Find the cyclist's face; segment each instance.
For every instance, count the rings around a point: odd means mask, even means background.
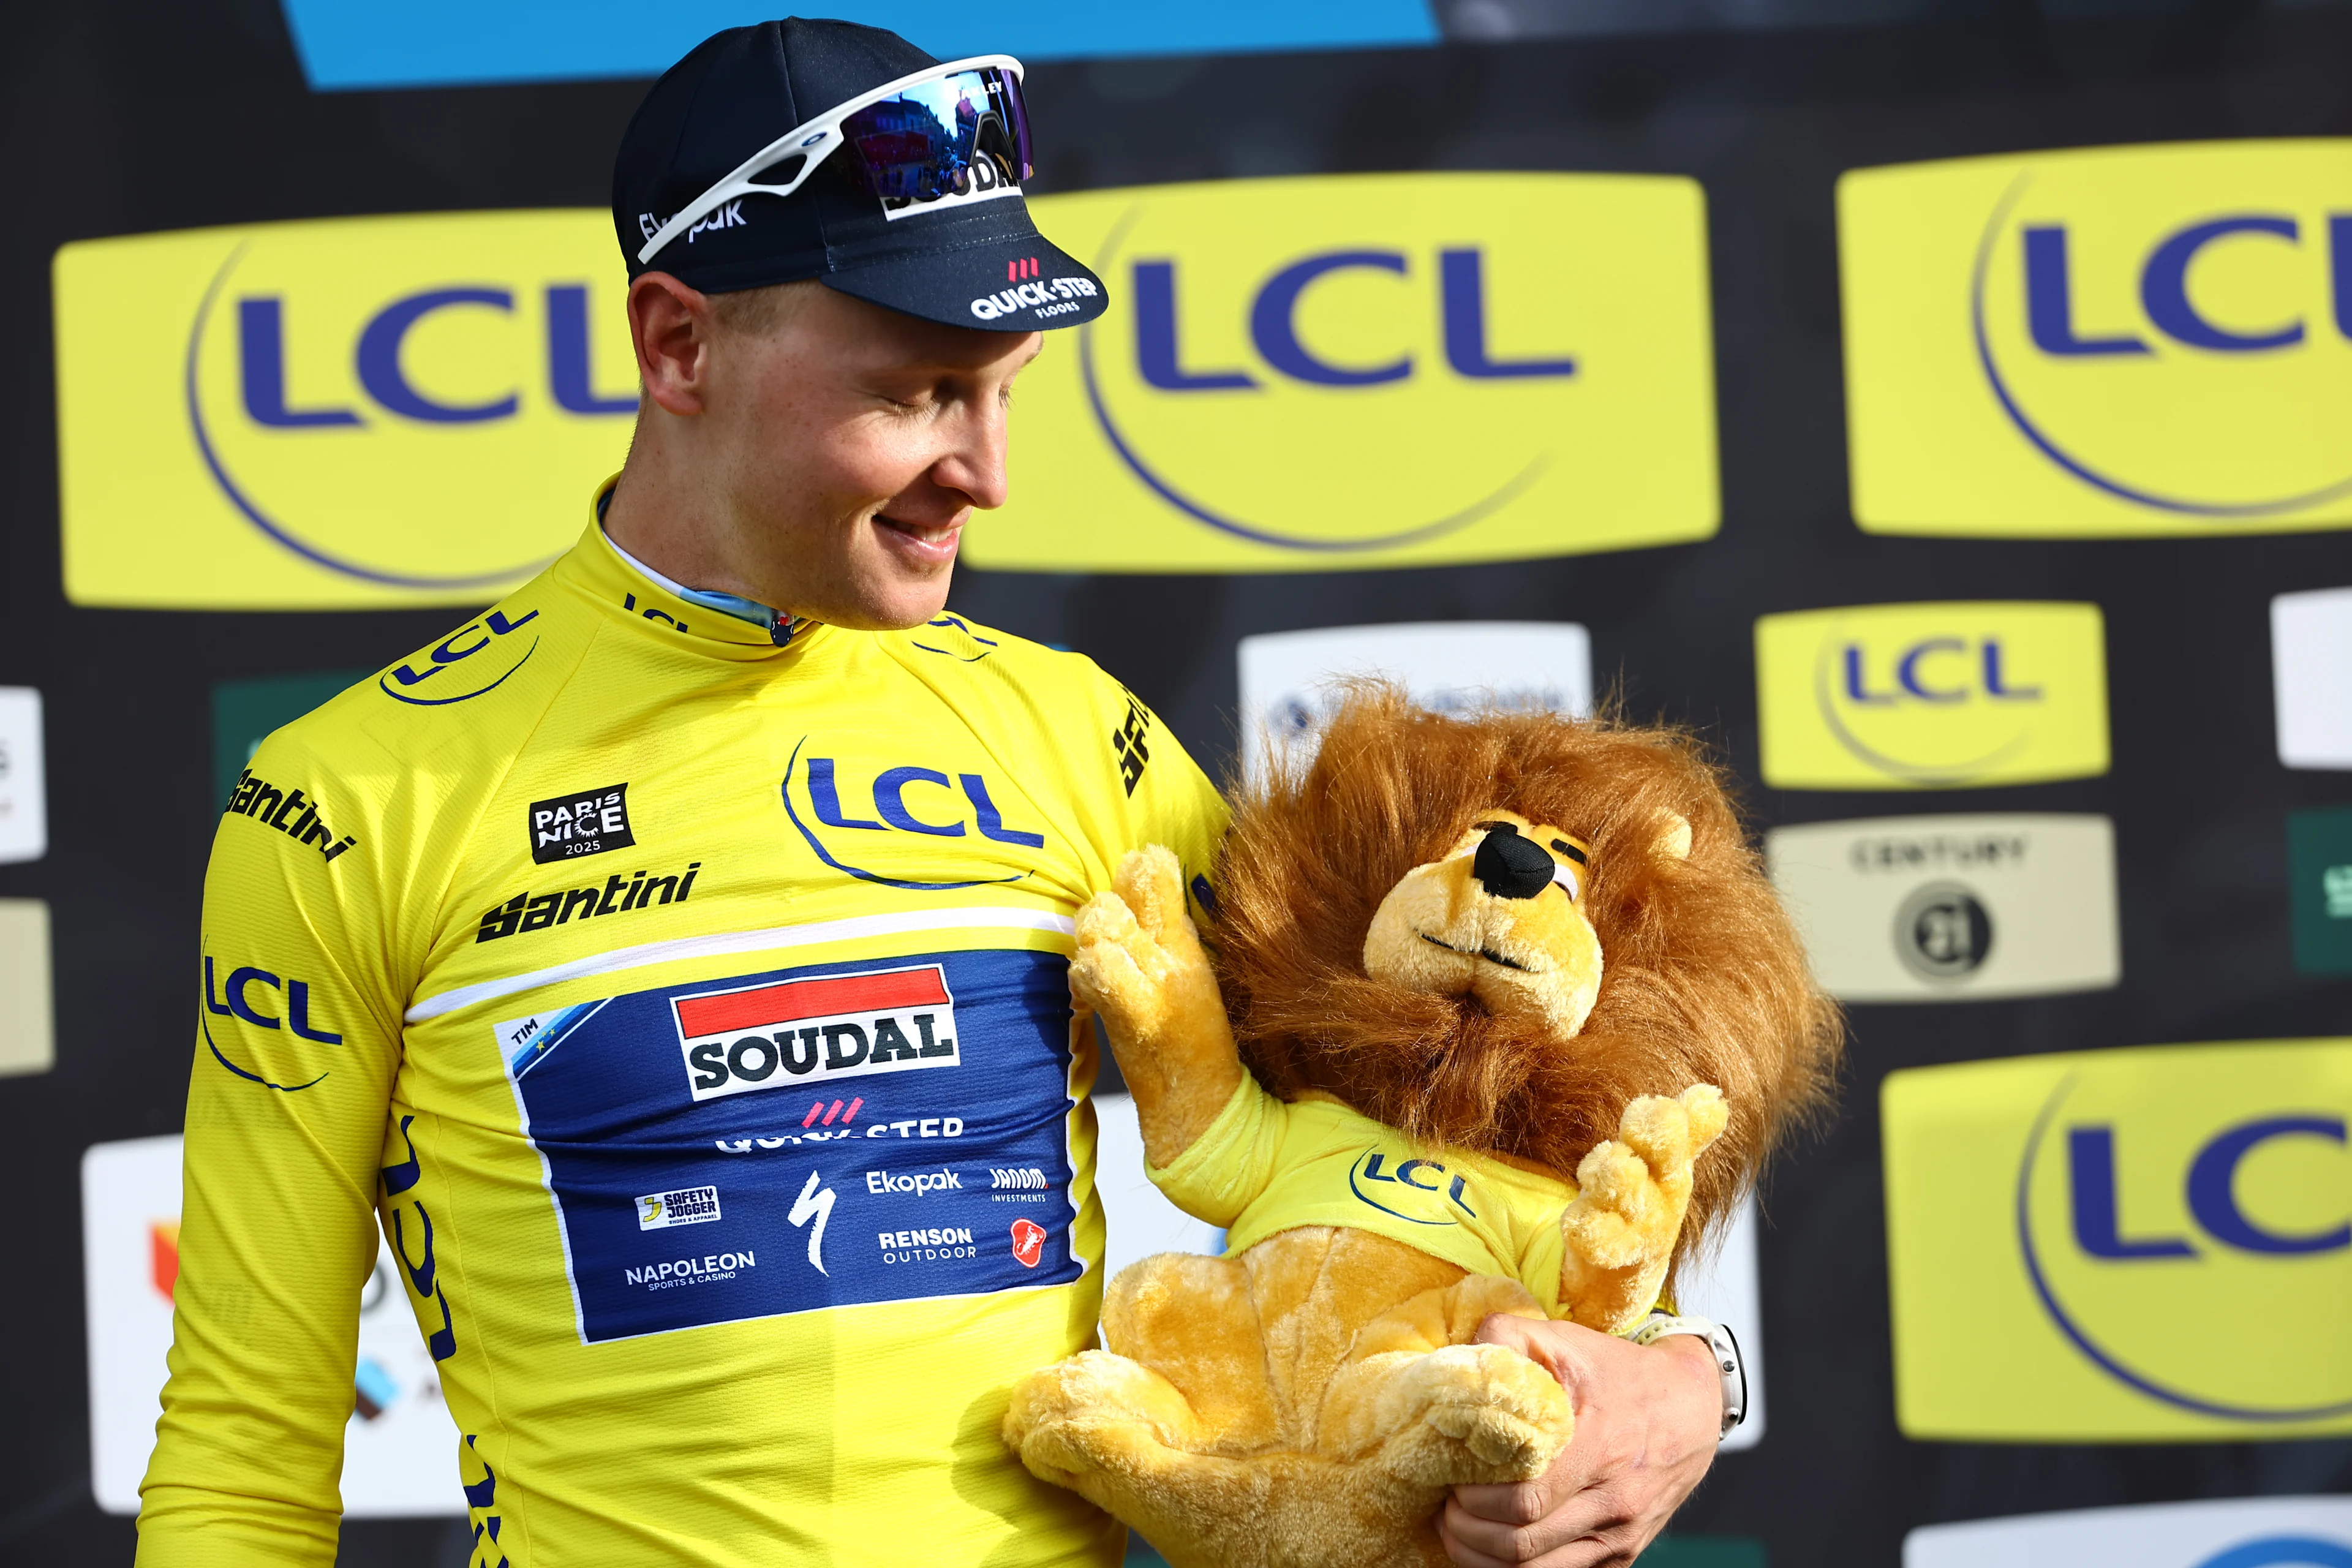
[[[927,622],[943,609],[962,528],[975,510],[1000,507],[1006,498],[1007,411],[1013,378],[1042,347],[1041,334],[993,332],[933,324],[819,287],[807,289],[782,323],[762,331],[721,331],[710,343],[705,452],[725,470],[716,478],[730,514],[730,549],[746,578],[777,595],[765,602],[826,624],[859,629],[898,629]]]

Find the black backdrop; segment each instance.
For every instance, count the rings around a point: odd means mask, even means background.
[[[1255,174],[1414,169],[1559,169],[1691,174],[1706,184],[1710,221],[1725,507],[1721,535],[1704,545],[1468,568],[1249,578],[961,574],[952,603],[976,618],[1087,651],[1137,690],[1213,770],[1233,753],[1236,637],[1297,626],[1461,618],[1573,619],[1591,626],[1599,677],[1647,713],[1701,725],[1747,779],[1757,779],[1751,621],[1768,611],[1926,597],[2095,600],[2106,613],[2115,766],[2098,781],[1941,795],[1749,793],[1761,824],[1949,809],[2101,811],[2117,821],[2126,981],[2114,992],[2040,1001],[1855,1009],[1843,1118],[1771,1182],[1762,1253],[1771,1431],[1759,1449],[1724,1458],[1677,1528],[1762,1537],[1776,1564],[1890,1564],[1912,1525],[2047,1509],[2210,1496],[2352,1490],[2352,1442],[2058,1447],[1911,1443],[1894,1427],[1876,1115],[1877,1084],[1889,1068],[2064,1048],[2347,1032],[2352,981],[2297,977],[2290,964],[2284,816],[2298,806],[2352,804],[2352,776],[2285,772],[2273,762],[2266,603],[2278,591],[2352,582],[2345,535],[2072,544],[1892,540],[1860,534],[1848,508],[1832,189],[1849,166],[2056,146],[2219,137],[2352,134],[2352,14],[2217,7],[2165,21],[1975,20],[1909,26],[1036,67],[1032,101],[1045,138],[1040,191]],[[70,609],[61,595],[48,309],[48,258],[72,238],[296,216],[605,203],[611,150],[643,84],[614,83],[326,95],[308,92],[270,0],[79,1],[8,9],[0,90],[8,214],[0,260],[13,329],[0,436],[0,683],[38,686],[47,698],[52,849],[40,862],[0,868],[0,895],[45,897],[54,908],[58,1043],[54,1072],[0,1082],[0,1186],[9,1215],[0,1306],[0,1560],[127,1563],[133,1530],[89,1500],[77,1171],[87,1144],[179,1129],[189,1059],[188,989],[202,872],[214,826],[206,700],[220,679],[385,662],[459,620],[451,611],[173,615]],[[462,1563],[465,1533],[435,1522],[347,1524],[346,1563]]]

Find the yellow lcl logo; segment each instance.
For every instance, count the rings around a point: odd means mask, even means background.
[[[1958,788],[2096,775],[2108,768],[2103,624],[2097,605],[2067,604],[1957,602],[1862,606],[1763,616],[1755,626],[1763,777],[1775,787],[1803,789]]]
[[[2334,527],[2352,521],[2352,140],[2100,149],[1864,170],[1843,177],[1839,199],[1855,507],[1863,527],[1878,531],[2087,537]]]
[[[1035,202],[1041,227],[1106,278],[1114,306],[1102,321],[1054,338],[1020,386],[1009,506],[975,521],[965,543],[976,565],[1018,569],[1293,571],[1519,558],[1706,538],[1718,522],[1703,198],[1695,182],[1665,177],[1480,174],[1270,179],[1088,193]]]
[[[536,571],[580,533],[593,485],[621,462],[636,403],[618,260],[605,214],[559,211],[327,220],[85,241],[64,247],[55,259],[67,584],[75,603],[208,608],[486,602]]]
[[[2148,1048],[1983,1062],[1890,1074],[1884,1095],[1900,1422],[1913,1436],[1994,1438],[2249,1436],[2352,1428],[2352,1349],[2243,1331],[2252,1312],[2329,1319],[2352,1294],[2352,1042],[2325,1041]]]

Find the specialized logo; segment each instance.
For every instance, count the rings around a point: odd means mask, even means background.
[[[1853,1002],[1945,1002],[2109,988],[2121,977],[2114,826],[2104,816],[2005,815],[1893,817],[1780,827],[1767,834],[1766,853],[1771,878],[1802,932],[1814,973],[1832,995]]]
[[[1960,788],[2092,776],[2106,773],[2109,762],[2103,621],[2095,605],[1955,602],[1860,606],[1762,616],[1756,624],[1760,744],[1764,779],[1775,787],[1801,789]]]
[[[626,782],[574,795],[533,802],[528,809],[528,826],[534,862],[544,864],[633,847],[635,842],[629,822],[626,800]]]
[[[1026,1269],[1038,1267],[1049,1232],[1030,1219],[1015,1219],[1011,1227],[1012,1252],[1016,1261]]]
[[[651,876],[643,868],[627,877],[614,872],[602,884],[538,894],[520,892],[483,913],[478,930],[477,943],[562,925],[575,917],[586,919],[626,913],[688,900],[702,862],[694,860],[682,872]]]
[[[1975,1441],[2211,1440],[2352,1430],[2352,1358],[2310,1353],[2292,1337],[2245,1332],[2242,1304],[2255,1300],[2280,1321],[2330,1320],[2352,1289],[2352,1042],[2332,1040],[2162,1047],[2013,1058],[1893,1073],[1882,1092],[1900,1422],[1908,1436]]]
[[[2106,148],[1905,165],[1848,173],[1839,183],[1839,213],[1854,510],[1864,529],[1883,532],[2087,538],[2326,528],[2352,525],[2352,141],[2306,140]]]
[[[1337,684],[1350,677],[1376,676],[1400,682],[1417,704],[1439,712],[1462,713],[1490,706],[1584,715],[1592,708],[1590,637],[1585,626],[1572,623],[1514,622],[1449,622],[1333,627],[1244,637],[1237,647],[1245,773],[1261,778],[1271,751],[1316,742],[1339,695]]]
[[[707,1185],[639,1196],[636,1200],[639,1230],[667,1228],[678,1226],[718,1221],[722,1218],[718,1187]]]
[[[2271,617],[2277,752],[2281,764],[2291,768],[2352,769],[2352,587],[2282,594],[2272,600]]]
[[[965,544],[976,565],[1011,569],[1173,572],[1289,571],[1537,557],[1707,538],[1719,524],[1704,198],[1696,183],[1679,177],[1535,174],[1418,174],[1224,181],[1060,195],[1038,203],[1039,221],[1119,291],[1123,308],[1078,329],[1075,354],[1050,356],[1029,372],[1011,504]],[[1041,282],[997,294],[1052,310]]]
[[[1414,1157],[1397,1162],[1392,1154],[1375,1150],[1361,1153],[1349,1171],[1349,1190],[1362,1203],[1383,1213],[1419,1225],[1442,1226],[1460,1225],[1460,1216],[1478,1217],[1468,1198],[1466,1176],[1448,1173],[1444,1163]],[[1428,1199],[1416,1198],[1417,1194],[1433,1194]]]
[[[2288,819],[2288,858],[2293,943],[2295,970],[2315,974],[2352,974],[2352,807],[2291,813]]]
[[[350,834],[338,835],[323,819],[318,801],[307,797],[299,787],[281,788],[244,769],[224,806],[224,816],[238,816],[276,829],[297,842],[318,849],[324,860],[331,862],[356,843]]]
[[[623,313],[624,282],[606,213],[587,209],[313,220],[81,241],[60,249],[54,266],[67,594],[76,604],[233,609],[483,603],[519,584],[578,537],[588,486],[620,465],[637,400]]]
[[[788,818],[824,865],[864,881],[909,891],[948,890],[1023,879],[1029,874],[1026,856],[1016,859],[982,847],[982,844],[1037,849],[1046,842],[1043,832],[1008,823],[998,803],[998,792],[983,773],[906,764],[876,768],[815,753],[805,736],[791,753],[782,794]],[[936,859],[939,845],[926,841],[960,839],[951,865],[989,862],[1007,874],[968,877],[896,875],[874,866],[879,854],[903,859],[909,851]],[[868,834],[915,835],[877,844],[851,836]]]
[[[1903,1545],[1903,1568],[2084,1568],[2092,1564],[2128,1564],[2130,1568],[2352,1568],[2352,1499],[2326,1496],[2266,1496],[2071,1510],[1921,1527],[1907,1533]]]
[[[958,1063],[954,1002],[938,964],[803,980],[682,996],[671,1004],[692,1098],[696,1100],[848,1078],[953,1066]]]

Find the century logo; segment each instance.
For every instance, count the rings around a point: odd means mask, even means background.
[[[2104,816],[2002,815],[1892,817],[1785,826],[1769,832],[1765,849],[1771,878],[1802,932],[1815,975],[1832,994],[1850,1002],[1944,1002],[2049,994],[2112,987],[2121,973],[2113,825]]]
[[[670,1004],[691,1094],[696,1101],[779,1088],[803,1088],[827,1080],[958,1065],[954,1003],[940,965],[931,964],[803,979],[675,997]]]
[[[1677,177],[1478,174],[1375,175],[1225,181],[1062,195],[1039,202],[1041,222],[1107,279],[1128,304],[1078,331],[1074,353],[1041,363],[1024,384],[1032,437],[1015,447],[1014,502],[967,547],[984,566],[1128,571],[1287,571],[1530,557],[1707,538],[1719,521],[1703,197],[1696,183]]]
[[[1983,1440],[2115,1440],[2352,1430],[2352,1359],[2306,1354],[2292,1339],[2243,1331],[2249,1301],[2283,1321],[2331,1318],[2352,1289],[2352,1152],[2346,1141],[2352,1100],[2352,1041],[2315,1041],[2161,1047],[2017,1058],[1893,1073],[1883,1094],[1900,1420],[1911,1436]]]
[[[1955,602],[1872,605],[1766,616],[1755,626],[1762,771],[1769,784],[1795,789],[1957,788],[2098,775],[2109,766],[2103,623],[2095,605]]]
[[[2352,420],[2352,141],[2250,142],[2041,153],[1853,172],[1840,183],[1856,509],[1864,527],[1891,531],[2084,536],[2343,526],[2352,522],[2352,453],[2340,434]]]
[[[579,533],[587,487],[620,462],[636,401],[609,221],[602,212],[551,211],[317,220],[81,242],[62,248],[55,264],[68,594],[78,603],[208,608],[292,608],[485,601],[535,571]]]

